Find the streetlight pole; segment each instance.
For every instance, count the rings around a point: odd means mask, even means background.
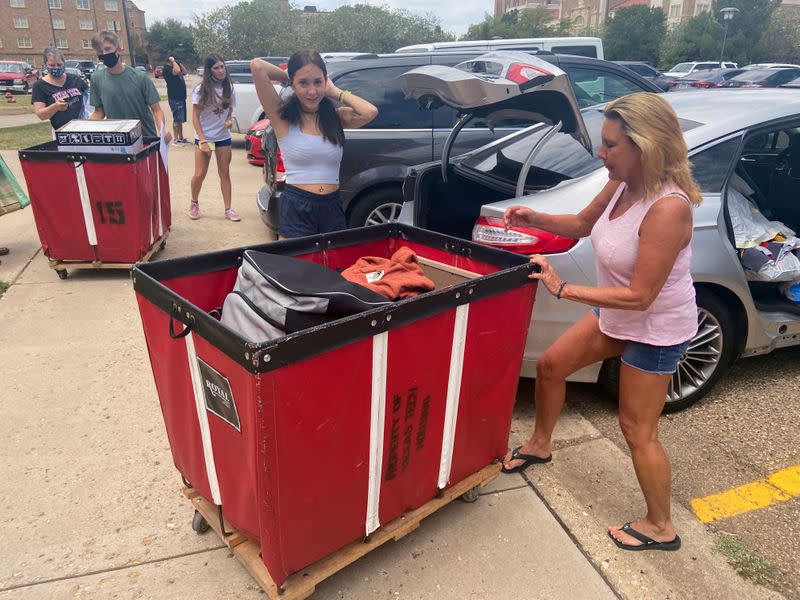
[[[720,56],[719,66],[722,67],[722,64],[727,36],[729,24],[732,19],[740,12],[738,8],[732,7],[722,8],[719,12],[722,13],[723,19],[725,24],[724,27],[724,34],[722,46]]]

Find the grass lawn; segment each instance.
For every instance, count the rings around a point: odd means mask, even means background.
[[[51,127],[49,120],[39,123],[15,127],[0,128],[0,150],[15,150],[32,146],[52,140]]]
[[[33,108],[31,104],[31,94],[14,94],[13,97],[16,102],[12,103],[8,103],[2,95],[0,95],[0,114],[20,114],[31,113],[33,112]]]

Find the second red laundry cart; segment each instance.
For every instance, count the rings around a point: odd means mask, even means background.
[[[158,140],[148,140],[148,144],[137,154],[80,153],[57,151],[56,142],[50,142],[19,151],[19,157],[28,188],[35,222],[44,253],[61,278],[66,278],[68,268],[130,267],[136,262],[147,259],[165,244],[171,225],[171,212],[168,174],[160,157]]]

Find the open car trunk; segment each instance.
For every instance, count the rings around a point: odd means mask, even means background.
[[[489,186],[463,176],[449,164],[446,183],[440,169],[427,169],[418,176],[415,210],[415,224],[419,227],[465,239],[471,239],[472,230],[479,215],[482,205],[510,198],[514,195]]]

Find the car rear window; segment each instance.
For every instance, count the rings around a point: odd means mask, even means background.
[[[592,107],[582,110],[583,119],[592,142],[593,151],[590,155],[584,147],[569,134],[559,132],[541,148],[533,163],[527,179],[527,184],[533,187],[554,185],[560,181],[580,177],[597,169],[603,162],[596,156],[601,143],[601,131],[605,116],[601,107]],[[477,152],[463,162],[462,166],[505,181],[511,184],[515,184],[522,165],[533,147],[550,128],[540,124],[530,129],[513,134],[504,139]],[[684,132],[702,125],[694,121],[679,119],[681,127]]]
[[[597,58],[596,48],[593,46],[587,46],[552,46],[551,51],[556,54],[565,54],[583,56],[593,58]]]
[[[759,69],[757,70],[748,70],[743,72],[734,78],[738,81],[760,81],[766,79],[775,73],[775,70]]]

